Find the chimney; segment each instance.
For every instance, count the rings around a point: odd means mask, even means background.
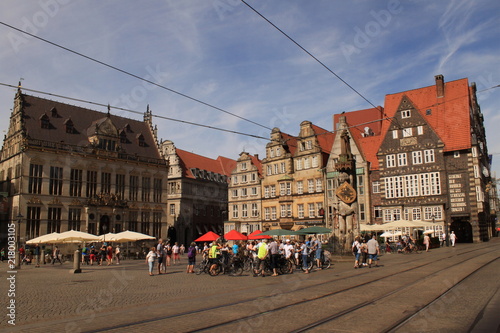
[[[259,159],[259,155],[258,154],[254,154],[254,157],[258,160]]]
[[[435,77],[436,86],[437,98],[444,97],[444,76],[441,74],[437,75]]]

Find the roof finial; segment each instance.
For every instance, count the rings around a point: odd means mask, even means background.
[[[110,108],[111,110],[110,105],[108,102],[107,111],[107,117],[110,117]]]

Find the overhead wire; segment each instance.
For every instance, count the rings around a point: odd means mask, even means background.
[[[23,91],[24,90],[41,94],[61,98],[78,102],[85,103],[97,106],[106,107],[117,110],[143,115],[144,113],[139,111],[133,110],[96,102],[70,97],[52,93],[22,87]],[[198,123],[177,119],[156,114],[152,113],[151,115],[154,117],[171,121],[182,123],[205,128],[236,134],[255,138],[260,139],[268,140],[268,138],[257,135],[246,133],[236,131]],[[17,86],[4,83],[0,83],[1,86],[9,87],[13,88],[22,88]]]
[[[64,50],[71,53],[119,72],[153,85],[188,99],[203,105],[227,114],[240,119],[261,127],[271,130],[271,128],[223,109],[208,103],[201,100],[180,92],[150,80],[144,78],[130,72],[91,57],[79,52],[73,50],[69,48],[48,40],[40,37],[18,28],[4,22],[0,22],[0,24],[17,31]]]

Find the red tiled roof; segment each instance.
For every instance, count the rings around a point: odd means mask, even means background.
[[[402,99],[406,96],[429,124],[445,144],[444,151],[451,151],[471,148],[470,121],[470,93],[468,79],[466,78],[444,83],[444,97],[438,98],[436,85],[426,87],[393,94],[386,95],[385,102],[385,110],[388,117],[394,116],[400,104]],[[387,133],[390,123],[384,121],[382,129],[383,137]],[[431,114],[427,115],[426,110],[430,109]]]
[[[251,159],[252,164],[256,166],[257,167],[259,176],[262,176],[262,163],[260,159],[253,155],[249,154],[249,155]]]
[[[192,168],[195,168],[223,175],[230,177],[231,171],[233,169],[236,167],[236,161],[231,159],[219,156],[216,160],[203,156],[180,149],[176,148],[176,152],[179,157],[181,163],[182,163],[184,176],[188,178],[195,178],[191,171]]]
[[[33,96],[23,94],[24,104],[23,108],[26,133],[31,139],[41,140],[60,143],[61,142],[71,145],[84,146],[89,144],[87,133],[93,130],[91,127],[105,119],[108,114],[76,106],[66,104]],[[158,149],[154,138],[149,126],[146,122],[123,117],[111,114],[110,119],[119,131],[129,125],[130,131],[124,130],[128,140],[128,143],[119,143],[126,153],[134,155],[159,159],[162,158]],[[45,115],[50,122],[50,128],[42,128],[40,118]],[[71,133],[66,133],[66,125],[70,119],[75,130]],[[145,144],[144,146],[139,145],[137,136],[141,134],[143,135]]]
[[[380,120],[385,117],[383,114],[384,109],[380,107],[378,108],[373,108],[348,112],[341,114],[334,114],[334,128],[338,124],[341,116],[345,116],[347,124],[350,128],[350,132],[359,148],[365,160],[370,161],[370,169],[374,170],[378,169],[378,160],[376,155],[383,138],[380,134],[382,122],[387,122],[387,120]],[[373,131],[373,136],[363,137],[365,127],[369,127]],[[335,130],[335,135],[338,133]]]
[[[316,125],[312,124],[312,128],[317,138],[319,145],[320,146],[322,151],[329,154],[331,151],[335,135],[332,132],[322,128]]]

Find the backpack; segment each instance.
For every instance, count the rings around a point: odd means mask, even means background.
[[[358,251],[358,249],[356,245],[357,244],[353,244],[352,249],[352,251],[355,255]]]
[[[188,258],[193,258],[195,255],[196,251],[195,247],[190,247],[187,254]]]

